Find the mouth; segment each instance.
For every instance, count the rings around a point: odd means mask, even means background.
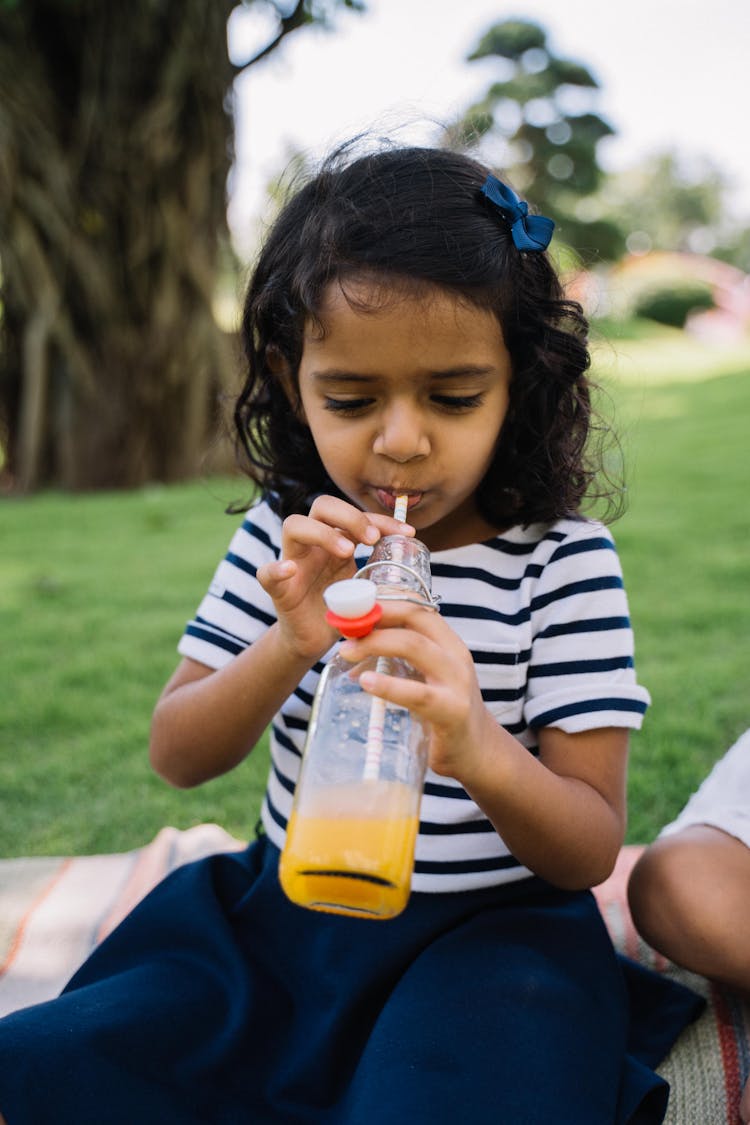
[[[401,495],[407,495],[407,510],[409,511],[420,503],[425,494],[421,491],[402,489],[395,490],[376,487],[374,491],[378,502],[382,508],[390,514],[394,511],[397,497]]]

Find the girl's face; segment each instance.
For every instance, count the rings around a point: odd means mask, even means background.
[[[491,463],[508,406],[511,363],[496,316],[437,288],[387,296],[375,283],[364,281],[347,286],[349,294],[364,307],[352,307],[337,282],[326,292],[321,314],[322,332],[310,322],[306,328],[298,377],[302,413],[328,474],[343,494],[363,510],[392,514],[396,494],[409,495],[408,519],[430,550],[444,549],[488,538],[495,530],[478,513],[475,494]]]

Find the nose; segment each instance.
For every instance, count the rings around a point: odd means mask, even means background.
[[[373,444],[373,452],[398,463],[405,463],[414,459],[427,456],[430,452],[431,446],[422,412],[414,405],[403,403],[394,403],[382,414],[378,431]]]

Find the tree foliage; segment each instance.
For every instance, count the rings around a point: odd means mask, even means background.
[[[641,253],[650,249],[693,252],[718,257],[748,272],[750,268],[750,233],[745,225],[733,216],[728,200],[729,184],[724,173],[707,160],[687,159],[671,149],[654,153],[630,168],[609,176],[600,193],[599,204],[601,211],[616,215],[627,236],[628,249]]]
[[[222,256],[227,254],[226,186],[233,150],[232,85],[238,70],[227,57],[227,22],[237,0],[144,0],[107,4],[97,0],[5,0],[0,6],[0,262],[2,269],[2,346],[0,350],[0,438],[7,484],[25,491],[50,482],[71,488],[120,487],[187,477],[199,471],[217,433],[217,400],[235,372],[234,349],[217,324],[212,309]],[[302,0],[289,4],[262,2],[276,14],[276,31],[245,67],[259,62],[289,34],[313,22],[330,21],[337,7],[360,8],[359,0]]]
[[[555,220],[561,238],[588,259],[595,253],[606,258],[616,257],[623,247],[619,226],[604,219],[590,220],[580,218],[578,202],[598,190],[604,174],[596,153],[600,141],[615,132],[606,120],[593,111],[592,101],[600,85],[585,64],[554,55],[543,28],[530,21],[508,20],[489,28],[469,56],[469,61],[488,58],[497,59],[501,78],[491,84],[483,98],[469,108],[451,134],[449,142],[467,147],[479,146],[493,163],[503,169],[511,183],[541,211]]]

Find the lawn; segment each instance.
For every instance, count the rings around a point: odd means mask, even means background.
[[[709,347],[668,328],[639,339],[637,331],[624,340],[610,337],[594,349],[595,367],[614,401],[629,483],[627,513],[613,527],[623,564],[635,631],[638,674],[654,699],[641,733],[632,739],[629,794],[631,841],[649,841],[663,822],[671,818],[723,750],[749,725],[748,666],[750,659],[750,471],[746,427],[750,412],[750,342],[735,348]]]
[[[185,486],[72,497],[50,493],[23,500],[3,500],[0,509],[0,633],[0,681],[4,685],[0,707],[0,789],[3,811],[0,821],[0,854],[74,854],[128,849],[149,840],[164,823],[184,827],[204,821],[216,821],[245,838],[256,822],[267,766],[265,746],[231,774],[190,792],[173,790],[151,772],[147,758],[148,729],[154,702],[177,661],[176,643],[204,590],[239,518],[224,515],[226,504],[248,494],[246,482],[213,480]]]
[[[232,774],[192,791],[174,791],[152,773],[147,760],[148,727],[153,704],[177,659],[175,644],[204,590],[239,518],[224,515],[226,504],[244,495],[244,482],[221,479],[130,493],[69,496],[54,493],[0,501],[0,794],[0,855],[69,854],[124,850],[144,844],[166,823],[180,827],[216,820],[237,836],[247,837],[256,822],[267,766],[267,747],[263,744]],[[750,348],[711,349],[670,330],[619,331],[607,325],[595,348],[595,368],[614,410],[628,469],[628,509],[613,527],[625,571],[637,641],[638,675],[654,696],[643,732],[632,739],[629,840],[646,842],[677,809],[720,753],[750,722],[746,688],[750,626],[750,569],[746,419],[750,416]]]

